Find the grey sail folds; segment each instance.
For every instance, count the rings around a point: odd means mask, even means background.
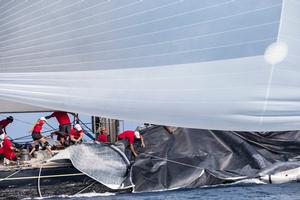
[[[269,175],[291,169],[300,169],[300,162],[299,158],[300,146],[300,135],[299,131],[274,132],[259,133],[224,131],[217,131],[179,128],[171,134],[167,132],[165,128],[161,127],[155,127],[145,130],[143,135],[146,142],[146,148],[140,153],[132,167],[132,179],[135,185],[135,192],[166,190],[181,188],[191,188],[203,186],[230,183],[245,179],[257,178],[264,175]],[[297,175],[299,180],[300,170]]]
[[[107,145],[99,144],[81,144],[79,145],[75,145],[68,148],[63,152],[52,158],[52,160],[66,159],[70,159],[74,167],[88,176],[108,187],[112,189],[119,190],[129,188],[133,186],[128,176],[128,172],[127,168],[129,163],[125,155],[120,155],[123,153],[118,150]]]

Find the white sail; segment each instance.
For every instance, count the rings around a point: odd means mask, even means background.
[[[300,80],[298,75],[300,28],[300,0],[201,0],[85,0],[52,0],[20,1],[8,0],[0,2],[0,99],[12,102],[16,104],[20,103],[46,110],[64,110],[119,119],[134,120],[151,123],[195,128],[233,130],[291,130],[300,128]],[[20,105],[15,111],[28,111],[28,107]],[[7,111],[1,103],[0,111]]]

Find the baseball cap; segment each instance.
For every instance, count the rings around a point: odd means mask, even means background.
[[[40,117],[40,119],[39,120],[47,122],[45,121],[47,121],[45,117]]]
[[[82,130],[82,126],[81,128],[80,124],[76,124],[74,127],[77,131],[81,131]]]
[[[135,131],[134,134],[137,139],[140,139],[140,132],[139,131]]]

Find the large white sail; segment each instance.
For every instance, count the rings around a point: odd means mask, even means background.
[[[45,110],[64,110],[119,119],[137,120],[143,122],[195,128],[233,130],[291,130],[300,128],[300,80],[298,75],[300,28],[300,0],[294,0],[172,0],[50,0],[22,1],[7,0],[0,3],[0,99],[19,106],[12,106],[12,111]],[[8,111],[1,103],[0,111]]]

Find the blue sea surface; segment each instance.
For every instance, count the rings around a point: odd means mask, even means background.
[[[288,184],[279,184],[275,185],[269,184],[248,184],[225,186],[210,187],[193,189],[177,190],[162,192],[137,193],[115,194],[94,194],[92,193],[69,197],[50,197],[45,199],[50,200],[61,200],[65,199],[86,200],[97,200],[101,199],[106,200],[128,200],[132,199],[147,200],[174,200],[187,199],[194,200],[192,199],[215,200],[250,200],[300,200],[300,183],[290,183]]]

